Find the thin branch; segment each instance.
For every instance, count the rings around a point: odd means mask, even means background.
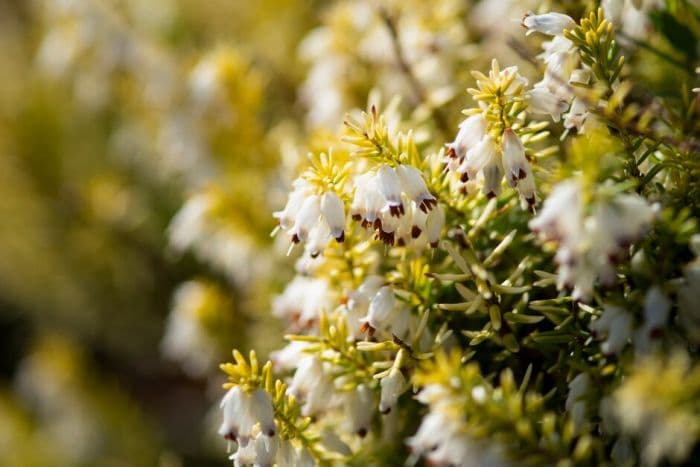
[[[425,89],[416,76],[406,57],[400,41],[397,24],[394,18],[390,15],[386,9],[382,8],[380,11],[380,16],[385,24],[389,32],[399,68],[406,77],[412,89],[417,104],[428,102],[427,93]],[[450,135],[450,130],[447,121],[440,111],[430,106],[430,110],[439,130],[445,135]]]

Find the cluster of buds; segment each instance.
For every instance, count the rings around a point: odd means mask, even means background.
[[[526,156],[524,145],[515,128],[521,122],[511,121],[513,110],[523,105],[524,87],[528,81],[519,74],[516,67],[510,67],[500,70],[498,63],[494,60],[488,77],[480,73],[475,73],[478,89],[468,90],[479,103],[479,107],[465,112],[471,115],[460,124],[459,132],[452,143],[447,144],[446,161],[446,170],[457,174],[463,183],[483,179],[482,192],[489,197],[498,196],[501,192],[501,182],[504,176],[511,187],[517,189],[523,199],[531,206],[536,202],[536,188],[531,166]]]
[[[538,216],[530,221],[530,229],[544,239],[558,242],[558,247],[555,259],[559,266],[558,275],[558,288],[574,289],[572,295],[574,299],[588,301],[591,297],[596,280],[599,279],[602,285],[612,285],[615,280],[615,265],[626,255],[628,247],[648,230],[656,216],[656,208],[648,204],[644,198],[635,194],[620,194],[609,196],[602,196],[591,208],[591,215],[587,214],[582,186],[576,181],[568,180],[555,186]]]

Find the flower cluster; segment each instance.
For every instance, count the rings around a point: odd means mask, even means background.
[[[479,103],[479,107],[466,111],[470,116],[460,124],[459,131],[453,142],[447,144],[446,169],[457,174],[462,182],[481,180],[483,193],[488,197],[498,196],[501,192],[501,183],[504,175],[509,186],[517,189],[523,199],[531,206],[536,202],[535,181],[531,166],[526,156],[524,144],[518,132],[525,133],[532,128],[523,128],[524,97],[527,80],[518,73],[517,67],[509,67],[502,70],[494,59],[488,76],[474,72],[478,89],[468,89]]]
[[[615,281],[615,265],[625,257],[629,245],[647,232],[655,218],[655,208],[638,195],[632,194],[604,195],[590,206],[586,205],[581,185],[577,180],[567,180],[556,186],[547,200],[538,216],[532,219],[529,224],[530,228],[543,239],[557,242],[558,246],[555,259],[559,266],[557,286],[561,288],[573,289],[572,298],[586,301],[591,299],[594,286],[598,279],[602,285],[611,286]]]
[[[221,432],[238,440],[237,463],[278,462],[283,443],[311,456],[310,463],[342,465],[380,463],[386,454],[432,465],[587,465],[635,457],[633,438],[647,439],[648,434],[610,408],[636,365],[665,351],[675,338],[698,338],[697,313],[687,312],[696,290],[695,263],[688,264],[691,236],[697,232],[696,207],[683,205],[699,197],[693,186],[692,141],[680,141],[662,128],[666,119],[684,120],[667,106],[659,118],[644,109],[621,56],[615,22],[605,18],[611,5],[580,17],[577,9],[524,16],[523,43],[511,44],[523,57],[529,55],[525,36],[539,33],[550,37],[542,45],[540,71],[519,64],[502,68],[494,58],[488,73],[472,72],[475,83],[468,91],[475,102],[451,139],[448,128],[458,123],[458,102],[433,100],[440,86],[416,71],[424,57],[412,54],[404,35],[416,16],[388,1],[387,6],[366,10],[347,24],[338,19],[367,5],[340,2],[301,48],[313,64],[302,88],[314,129],[323,114],[332,122],[343,108],[343,129],[337,133],[309,131],[307,146],[294,142],[309,159],[286,167],[291,189],[284,207],[273,215],[289,243],[288,256],[298,244],[304,251],[296,260],[296,274],[273,302],[273,314],[284,321],[287,345],[272,353],[264,377],[232,375],[231,388],[265,402],[267,413],[253,406],[235,409],[248,425]],[[369,56],[363,39],[356,57],[339,47],[332,35],[340,29],[378,33],[376,56],[391,52],[401,76],[411,86],[408,107],[397,97],[379,112],[377,92],[370,93],[366,112],[348,109],[346,71],[360,66],[354,59]],[[641,449],[639,458],[653,464],[665,459],[687,458],[689,440],[675,445],[664,440],[652,454]],[[277,386],[265,383],[273,369],[281,378]],[[383,59],[361,64],[370,67],[387,61]]]
[[[325,451],[318,445],[319,441],[316,435],[307,432],[309,421],[300,416],[300,410],[293,397],[286,396],[286,385],[279,381],[272,383],[271,362],[260,368],[255,353],[251,352],[249,360],[234,350],[234,363],[222,364],[221,369],[227,373],[230,381],[223,386],[229,389],[219,404],[223,414],[223,420],[219,428],[219,434],[230,443],[236,443],[237,449],[230,457],[236,467],[250,465],[266,466],[275,464],[280,467],[307,466],[315,466],[315,457],[325,459]],[[295,446],[296,441],[301,445]]]
[[[284,209],[273,214],[278,220],[280,228],[289,232],[292,244],[304,242],[307,255],[315,257],[322,253],[332,239],[339,243],[344,242],[348,216],[366,229],[375,233],[376,238],[389,246],[426,245],[436,247],[445,221],[444,209],[438,205],[436,197],[429,191],[423,174],[416,166],[415,148],[410,135],[393,134],[373,104],[369,114],[363,112],[359,122],[349,117],[346,121],[349,134],[345,141],[360,148],[347,157],[328,155],[311,156],[312,166],[293,182],[293,188]],[[389,145],[389,153],[375,153],[376,145]]]

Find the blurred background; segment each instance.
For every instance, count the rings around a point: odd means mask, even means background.
[[[224,444],[216,436],[221,381],[217,364],[229,357],[231,349],[254,339],[263,351],[279,344],[280,334],[268,316],[269,289],[285,277],[270,278],[271,261],[264,254],[273,225],[268,190],[280,158],[271,147],[277,122],[302,117],[295,90],[299,79],[292,65],[300,37],[318,20],[313,1],[261,0],[254,2],[222,0],[1,0],[0,5],[0,307],[0,466],[135,466],[226,465]]]

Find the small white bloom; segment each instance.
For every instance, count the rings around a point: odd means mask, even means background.
[[[494,152],[491,158],[483,168],[484,182],[482,192],[489,198],[497,197],[501,192],[501,182],[503,178],[503,169],[501,159],[498,154]]]
[[[480,404],[483,404],[486,400],[487,399],[487,395],[486,388],[482,385],[477,385],[472,388],[471,395],[472,399],[476,402]]]
[[[575,23],[570,16],[564,14],[553,12],[538,15],[531,13],[529,13],[523,18],[522,25],[529,30],[525,33],[528,35],[536,31],[542,33],[553,36],[558,35],[562,35],[564,30],[575,27]]]
[[[507,181],[511,187],[515,187],[521,179],[525,178],[530,170],[528,161],[525,156],[525,151],[521,140],[510,127],[504,131],[502,145],[503,161],[503,165]]]
[[[441,411],[431,411],[423,417],[420,427],[415,435],[407,439],[407,443],[413,452],[420,453],[430,452],[434,450],[443,443],[445,439],[450,426],[455,424]]]
[[[497,148],[494,140],[490,135],[486,135],[476,146],[468,151],[463,166],[463,170],[461,166],[460,168],[467,176],[470,181],[476,179],[477,173],[484,169],[487,164],[497,156]]]
[[[580,186],[575,181],[567,180],[556,185],[549,196],[545,201],[541,210],[538,215],[529,222],[530,229],[537,234],[551,240],[561,240],[566,238],[571,234],[581,231],[581,197]]]
[[[274,367],[273,368],[275,372],[286,372],[295,369],[303,357],[307,355],[304,351],[308,346],[308,343],[300,341],[290,341],[288,344],[279,350],[271,352],[270,357]]]
[[[453,142],[447,145],[448,149],[448,156],[463,160],[469,149],[479,143],[486,133],[487,125],[486,120],[482,114],[478,113],[467,118],[460,124],[458,133]]]
[[[333,382],[324,371],[323,363],[317,355],[306,355],[299,363],[299,365],[287,390],[289,394],[305,401],[302,407],[302,413],[306,416],[314,415],[324,410],[328,407],[334,392]]]
[[[411,200],[424,212],[428,212],[437,204],[437,200],[429,191],[421,173],[415,167],[408,165],[402,164],[396,167],[396,171],[400,179],[402,189]]]
[[[266,436],[274,436],[276,431],[272,402],[268,393],[261,389],[256,389],[250,395],[238,386],[234,386],[225,395],[220,405],[223,411],[223,422],[219,429],[219,434],[228,440],[237,442],[243,445],[247,444],[253,433],[255,427],[259,425],[259,430]]]
[[[275,435],[276,431],[276,427],[271,397],[265,390],[258,388],[252,392],[250,400],[250,412],[253,418],[260,423],[260,431],[266,436],[271,437]]]
[[[331,239],[331,231],[328,225],[324,222],[319,222],[310,230],[305,246],[305,252],[312,258],[318,257],[325,249]]]
[[[348,300],[344,309],[349,333],[352,338],[359,339],[363,337],[362,330],[362,324],[368,312],[370,302],[384,282],[382,277],[374,275],[370,275],[364,281],[357,290],[348,292],[347,296]]]
[[[243,390],[239,386],[234,386],[226,393],[221,402],[220,407],[223,411],[223,421],[218,431],[219,435],[223,436],[226,440],[236,441],[241,433],[241,426],[247,430],[252,429],[253,422],[249,420],[249,414],[247,406],[247,398]]]
[[[535,114],[542,115],[550,115],[553,121],[558,122],[561,118],[562,113],[566,111],[569,106],[566,100],[560,98],[544,86],[536,86],[528,92],[528,110]]]
[[[432,210],[428,216],[425,224],[426,230],[426,237],[429,244],[434,248],[436,248],[440,239],[442,230],[445,224],[445,212],[442,206],[438,205],[436,209]]]
[[[228,458],[234,462],[234,467],[240,467],[253,465],[256,460],[256,445],[255,440],[241,440],[238,444],[238,449]]]
[[[610,355],[619,354],[629,340],[632,334],[633,318],[631,314],[622,308],[614,306],[606,305],[600,318],[594,321],[590,324],[590,328],[598,338],[602,338],[606,340],[601,344],[601,349],[605,355]]]
[[[373,391],[365,385],[361,384],[347,394],[344,400],[344,406],[348,415],[347,424],[350,432],[358,435],[364,438],[370,430],[376,402]]]
[[[395,170],[387,165],[382,165],[377,172],[377,178],[379,191],[384,197],[386,199],[387,205],[392,216],[399,217],[403,215],[405,211],[401,198],[401,182]]]
[[[256,456],[255,463],[255,467],[271,467],[273,464],[276,457],[276,453],[279,445],[279,438],[275,436],[264,436],[262,433],[255,438],[255,450]]]
[[[292,242],[294,243],[305,242],[308,237],[311,230],[317,223],[321,214],[320,207],[320,198],[316,195],[309,195],[303,202],[296,217],[294,225],[292,229]]]
[[[293,227],[297,216],[304,202],[313,192],[312,187],[306,180],[300,178],[293,181],[293,189],[288,198],[287,204],[283,210],[273,213],[273,217],[277,218],[280,226],[284,229],[289,229]]]
[[[337,194],[333,192],[325,192],[321,198],[321,212],[330,230],[330,234],[339,242],[344,241],[345,215],[345,210],[343,202]]]
[[[296,450],[292,444],[290,440],[279,440],[278,447],[276,452],[275,461],[278,467],[296,467],[296,458],[297,454]]]
[[[603,9],[604,17],[610,21],[614,23],[619,24],[623,11],[625,6],[626,0],[601,0],[601,8]]]
[[[392,408],[396,405],[398,398],[406,385],[406,380],[399,368],[392,368],[387,376],[381,379],[381,394],[379,406],[379,410],[382,414],[386,414],[390,412]]]
[[[328,312],[335,306],[328,281],[322,278],[314,278],[298,275],[288,284],[282,294],[274,298],[272,308],[273,315],[287,320],[290,330],[295,332],[313,327],[317,321],[321,312]]]
[[[363,320],[368,332],[373,333],[374,330],[386,328],[390,323],[396,311],[397,303],[393,290],[390,286],[382,286],[370,302],[367,317]]]

